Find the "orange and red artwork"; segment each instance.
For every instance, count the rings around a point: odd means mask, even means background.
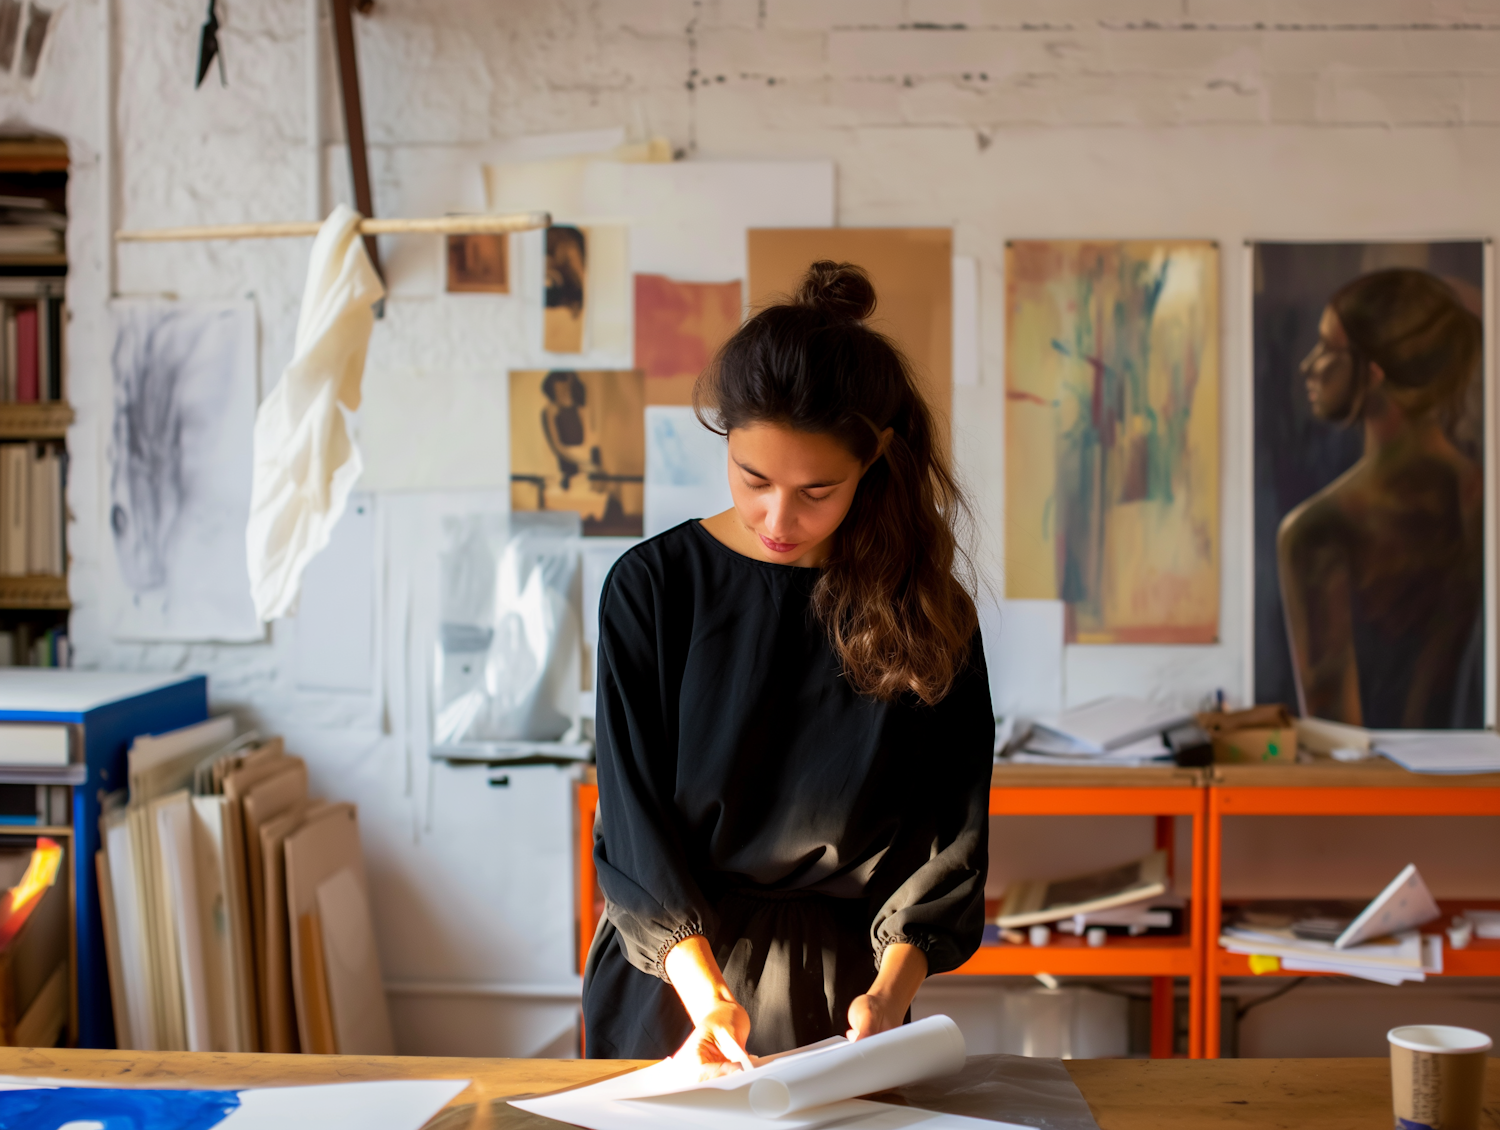
[[[635,367],[645,373],[647,404],[690,404],[692,384],[707,366],[718,349],[740,325],[742,310],[742,289],[740,281],[721,283],[685,282],[654,274],[636,274],[634,300]]]

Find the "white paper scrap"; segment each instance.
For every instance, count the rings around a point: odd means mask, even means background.
[[[760,1066],[704,1083],[683,1082],[682,1067],[670,1060],[584,1088],[511,1103],[530,1112],[596,1130],[630,1130],[667,1125],[735,1130],[740,1127],[764,1129],[768,1123],[794,1130],[829,1127],[889,1130],[910,1127],[986,1130],[1012,1125],[860,1100],[856,1096],[950,1074],[963,1068],[966,1050],[961,1032],[948,1016],[935,1016],[856,1042],[836,1039],[763,1062]]]
[[[1441,911],[1414,864],[1408,864],[1398,875],[1351,923],[1334,944],[1336,949],[1342,950],[1365,941],[1409,930],[1439,918]]]

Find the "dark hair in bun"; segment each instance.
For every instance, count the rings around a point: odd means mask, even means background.
[[[877,307],[875,290],[866,272],[859,266],[848,263],[836,263],[830,260],[820,260],[811,265],[801,282],[794,297],[795,304],[824,311],[831,317],[860,321],[868,319]]]
[[[694,406],[702,423],[721,434],[761,422],[834,437],[867,467],[848,515],[836,531],[814,591],[813,606],[854,688],[886,701],[909,693],[929,705],[944,698],[965,666],[979,621],[972,597],[972,570],[958,537],[969,516],[965,498],[947,466],[930,411],[916,387],[910,363],[892,341],[865,323],[876,308],[876,293],[867,273],[856,265],[823,260],[812,264],[791,298],[760,308],[728,341],[694,387]],[[882,450],[885,429],[892,435]]]

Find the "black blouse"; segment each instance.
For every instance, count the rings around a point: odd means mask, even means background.
[[[589,963],[591,980],[616,959],[665,981],[664,956],[681,939],[699,933],[710,941],[731,980],[818,980],[806,989],[826,1004],[831,1032],[843,1032],[846,996],[867,990],[885,946],[904,941],[925,950],[930,974],[955,969],[975,951],[982,936],[994,722],[981,643],[976,631],[967,663],[949,695],[930,708],[911,696],[889,704],[858,693],[846,682],[826,634],[809,610],[816,569],[761,562],[733,552],[693,520],[637,546],[619,560],[605,584],[600,610],[596,729],[600,802],[594,855],[607,916]],[[833,992],[831,943],[824,941],[821,963],[777,954],[807,930],[788,918],[788,908],[837,899],[837,931],[865,949],[869,962],[855,974],[850,992]],[[657,1048],[610,1034],[610,1009],[596,990],[585,1011],[591,1055],[603,1043],[648,1054],[669,1054],[676,1031]],[[766,913],[738,907],[737,896],[769,902]],[[618,967],[604,979],[617,986],[634,978]],[[816,1035],[799,1019],[787,1039]],[[761,1011],[782,1006],[762,998]]]

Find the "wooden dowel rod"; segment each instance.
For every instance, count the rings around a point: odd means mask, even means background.
[[[358,229],[362,235],[424,234],[497,234],[546,228],[552,222],[547,211],[505,215],[460,215],[432,218],[402,219],[364,219]],[[114,234],[116,241],[151,242],[315,236],[322,225],[314,221],[301,222],[257,223],[118,231]]]

